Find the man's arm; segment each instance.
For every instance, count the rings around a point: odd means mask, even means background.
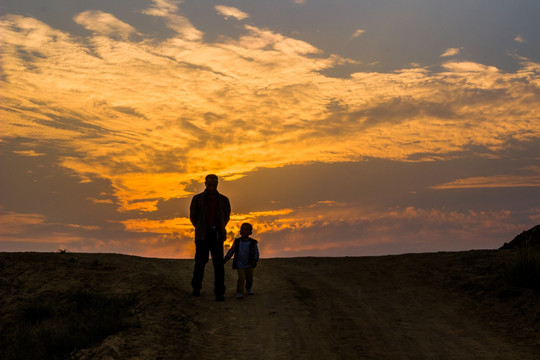
[[[231,210],[231,206],[228,198],[226,197],[224,197],[225,202],[224,211],[224,225],[226,226],[228,223],[230,219]]]
[[[197,220],[199,217],[199,210],[198,201],[196,200],[197,196],[194,196],[192,199],[190,207],[190,220],[193,226],[196,227],[197,221]]]

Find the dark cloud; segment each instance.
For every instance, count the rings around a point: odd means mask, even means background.
[[[185,118],[179,118],[178,121],[180,125],[180,128],[190,134],[192,134],[197,137],[203,139],[205,139],[207,135],[206,131],[200,127],[196,126],[193,122],[193,120]]]
[[[72,232],[78,225],[83,233],[85,228],[93,228],[102,231],[121,231],[122,227],[115,222],[123,219],[126,215],[117,212],[118,205],[114,190],[110,181],[90,174],[83,180],[79,174],[59,165],[59,156],[67,154],[58,154],[62,147],[50,142],[44,143],[29,139],[4,139],[1,144],[1,175],[0,200],[3,211],[21,214],[40,214],[44,216],[45,222],[34,227],[41,227],[35,230],[34,236],[39,237],[40,232],[44,234],[56,232]],[[32,150],[40,156],[30,156],[20,155],[29,150]],[[28,233],[23,233],[19,235],[27,237]]]
[[[444,207],[450,210],[466,211],[471,210],[504,209],[519,211],[536,207],[536,198],[540,198],[540,188],[499,188],[467,190],[435,190],[431,187],[459,179],[474,176],[491,176],[514,173],[519,169],[535,164],[535,160],[525,156],[521,159],[511,158],[489,158],[472,156],[442,161],[410,162],[403,162],[375,159],[358,162],[338,163],[331,164],[319,163],[260,170],[248,173],[246,177],[230,182],[224,181],[219,188],[230,197],[234,211],[242,213],[285,208],[297,208],[318,202],[331,200],[373,209],[385,209],[397,206],[405,207],[436,208]]]
[[[140,113],[135,109],[131,107],[121,106],[115,106],[114,109],[121,113],[125,114],[130,115],[144,119],[146,119],[146,117],[145,115]]]
[[[386,101],[377,103],[364,109],[356,111],[351,111],[347,108],[333,102],[328,104],[327,108],[334,112],[329,119],[323,123],[330,123],[338,131],[346,132],[350,130],[351,126],[355,128],[364,129],[380,125],[392,125],[401,123],[407,120],[424,117],[445,120],[452,119],[457,120],[469,116],[463,113],[463,106],[489,104],[499,101],[512,101],[512,95],[505,89],[467,89],[460,90],[461,94],[453,93],[452,102],[423,101],[413,97],[403,97],[399,96]],[[477,120],[482,119],[475,106],[473,118]]]
[[[365,110],[358,111],[350,114],[352,119],[366,119],[362,122],[362,128],[366,128],[382,124],[396,124],[407,120],[424,116],[432,116],[443,119],[449,119],[456,118],[456,114],[450,105],[445,103],[427,102],[412,98],[397,97],[389,101],[378,104]]]
[[[116,211],[116,199],[112,185],[108,180],[91,175],[85,181],[76,173],[59,165],[59,157],[67,155],[58,153],[63,147],[50,142],[46,144],[30,139],[4,139],[1,144],[2,184],[0,189],[2,205],[6,211],[13,211],[19,213],[34,213],[45,214],[50,222],[68,223],[84,225],[96,224],[104,219],[114,220],[118,218]],[[42,156],[26,156],[20,155],[15,151],[25,151],[33,150]],[[91,199],[102,201],[102,203],[94,203]]]
[[[191,197],[186,197],[182,198],[175,198],[166,200],[162,199],[159,199],[156,206],[157,210],[146,214],[146,218],[153,220],[162,220],[180,217],[189,217],[189,208],[191,201]]]
[[[28,51],[19,45],[16,50],[18,56],[22,61],[25,67],[26,71],[32,72],[41,73],[41,70],[39,66],[35,65],[36,62],[42,59],[44,59],[47,57],[45,55],[37,51]]]
[[[181,173],[185,171],[186,158],[187,149],[172,147],[165,149],[155,148],[152,144],[138,143],[128,147],[119,145],[116,151],[111,145],[112,141],[107,144],[107,154],[96,156],[92,160],[93,164],[98,164],[109,169],[112,174],[147,173],[150,171],[157,174],[170,172]],[[83,152],[76,155],[84,162],[85,156]],[[126,161],[125,158],[136,159],[136,161]]]
[[[66,116],[61,116],[53,113],[47,112],[42,113],[51,120],[36,118],[33,121],[39,124],[55,129],[74,131],[86,136],[90,135],[93,137],[99,137],[106,133],[110,133],[107,129],[81,120],[81,116],[72,117]]]

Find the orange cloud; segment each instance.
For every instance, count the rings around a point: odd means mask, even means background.
[[[75,22],[76,22],[83,26],[87,29],[103,35],[112,36],[119,36],[122,38],[128,38],[131,34],[136,33],[135,29],[128,24],[121,21],[112,15],[101,11],[89,10],[81,13],[74,17]]]
[[[193,227],[189,219],[190,218],[176,218],[172,219],[160,220],[136,219],[126,220],[122,222],[127,230],[141,232],[161,233],[165,234],[174,233],[179,233],[191,237],[193,231]]]
[[[233,17],[239,20],[242,20],[248,18],[249,16],[248,14],[238,9],[233,7],[223,6],[215,6],[215,9],[221,14],[227,18],[229,17]]]

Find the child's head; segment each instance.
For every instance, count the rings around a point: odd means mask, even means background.
[[[246,237],[252,234],[252,232],[253,228],[251,224],[247,223],[243,223],[241,226],[240,233],[241,236]]]

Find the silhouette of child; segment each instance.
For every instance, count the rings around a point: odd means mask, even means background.
[[[252,287],[253,283],[253,272],[259,258],[258,242],[250,237],[253,228],[251,224],[247,223],[242,223],[240,231],[240,237],[235,239],[232,246],[229,250],[224,258],[224,263],[226,262],[234,255],[232,267],[237,270],[238,275],[237,286],[237,299],[242,299],[243,295],[244,283],[248,294],[253,295]]]

